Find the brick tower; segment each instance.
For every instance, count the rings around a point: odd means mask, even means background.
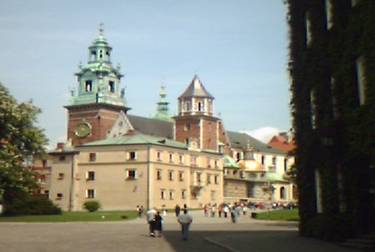
[[[213,102],[214,98],[205,88],[196,74],[188,87],[178,99],[178,115],[174,117],[175,121],[175,139],[186,143],[190,148],[195,149],[215,151],[220,151],[221,139],[220,134],[223,130],[221,122],[219,118],[213,116]]]
[[[101,23],[99,30],[99,35],[93,42],[89,48],[89,57],[88,62],[85,66],[79,65],[79,71],[76,75],[78,80],[78,85],[77,92],[72,91],[69,105],[65,106],[68,111],[68,129],[67,136],[74,146],[101,139],[106,138],[108,132],[112,127],[120,112],[129,110],[124,99],[124,89],[120,90],[120,80],[123,75],[120,72],[120,67],[113,68],[110,57],[112,49],[103,35],[103,28]]]

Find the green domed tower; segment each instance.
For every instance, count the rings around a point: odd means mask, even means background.
[[[124,89],[120,89],[120,81],[123,76],[120,71],[120,67],[113,67],[111,60],[112,47],[109,44],[103,34],[103,24],[101,24],[99,30],[99,34],[88,49],[88,61],[86,65],[79,64],[79,70],[76,74],[78,82],[78,86],[76,90],[71,90],[70,104],[64,107],[68,109],[68,137],[72,142],[73,146],[105,138],[121,111],[127,112],[129,109],[126,105],[124,94]]]
[[[164,86],[161,86],[161,89],[159,95],[160,95],[160,99],[158,103],[157,104],[157,111],[154,117],[156,119],[168,121],[173,121],[169,113],[169,103],[166,98],[166,91]]]

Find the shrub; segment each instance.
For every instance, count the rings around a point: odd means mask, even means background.
[[[50,201],[49,199],[42,196],[29,196],[22,199],[18,199],[8,205],[5,205],[4,214],[8,216],[25,215],[57,215],[62,213],[61,209]]]
[[[94,212],[96,211],[101,207],[99,202],[97,201],[85,201],[83,205],[84,209],[88,210],[90,212]]]

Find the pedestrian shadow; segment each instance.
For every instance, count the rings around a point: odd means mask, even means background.
[[[293,230],[263,231],[196,231],[194,230],[189,233],[189,240],[186,241],[182,240],[182,235],[180,231],[168,231],[163,232],[164,239],[169,243],[174,250],[178,252],[197,251],[202,251],[206,252],[213,251],[217,252],[226,251],[242,251],[246,252],[250,251],[275,252],[273,251],[304,252],[358,252],[358,250],[343,247],[336,244],[311,238],[300,237],[297,231]]]

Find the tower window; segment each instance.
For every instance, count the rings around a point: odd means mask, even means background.
[[[115,82],[113,81],[109,81],[108,88],[110,92],[114,93],[115,91]]]
[[[102,50],[100,50],[99,53],[99,57],[102,58],[103,58]]]
[[[191,109],[191,105],[189,101],[186,101],[185,104],[185,111],[190,111]]]
[[[202,111],[203,110],[202,107],[202,103],[200,102],[198,102],[198,111]]]
[[[91,92],[92,90],[92,81],[90,80],[86,80],[85,83],[85,91],[87,92]]]

